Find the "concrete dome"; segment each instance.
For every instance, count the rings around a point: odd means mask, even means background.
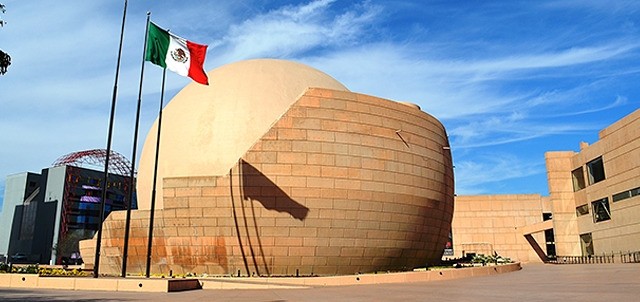
[[[156,209],[163,209],[162,179],[166,177],[225,175],[229,170],[250,147],[271,128],[272,124],[310,87],[314,87],[348,91],[346,87],[330,76],[318,70],[305,65],[289,61],[270,59],[256,59],[229,64],[208,72],[210,86],[205,86],[194,82],[189,84],[175,96],[163,110],[163,117],[157,187]],[[139,209],[149,209],[155,156],[157,120],[147,134],[140,161],[137,186]]]

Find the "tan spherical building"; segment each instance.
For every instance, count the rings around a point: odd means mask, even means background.
[[[450,230],[453,211],[453,171],[447,134],[441,123],[415,106],[351,92],[332,77],[307,66],[282,60],[250,60],[223,66],[208,73],[211,85],[188,84],[164,109],[160,144],[159,179],[154,228],[152,273],[185,272],[216,274],[267,275],[330,275],[412,268],[439,261]],[[138,197],[140,210],[134,212],[128,262],[129,272],[144,271],[156,129],[155,124],[147,136],[138,174]],[[124,213],[112,213],[105,222],[100,272],[119,273],[122,259],[122,239],[124,235]],[[82,242],[82,254],[91,255],[94,242]]]
[[[210,86],[193,84],[185,86],[163,110],[163,126],[162,130],[158,178],[215,175],[226,175],[229,170],[270,128],[297,100],[310,87],[316,87],[342,91],[349,90],[333,78],[313,68],[294,62],[279,60],[249,60],[223,66],[209,73]],[[138,203],[140,209],[149,209],[155,156],[157,120],[147,136],[142,152],[138,174]],[[157,186],[158,191],[156,208],[163,208],[162,181]]]

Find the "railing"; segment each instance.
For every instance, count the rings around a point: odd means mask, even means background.
[[[622,252],[598,255],[578,256],[557,256],[554,258],[550,258],[546,263],[559,264],[593,264],[616,263],[640,263],[640,251],[636,251],[634,252]]]
[[[621,261],[621,263],[640,263],[640,251],[635,251],[637,252],[630,252],[623,254],[620,255]]]

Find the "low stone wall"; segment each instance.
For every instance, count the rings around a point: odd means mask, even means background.
[[[118,279],[114,278],[68,277],[42,277],[36,274],[0,274],[0,287],[18,288],[76,290],[122,291],[143,292],[168,292],[181,291],[195,289],[200,289],[201,285],[197,279],[144,279],[136,278]]]
[[[200,278],[203,289],[253,289],[286,288],[314,287],[325,286],[341,286],[365,284],[399,283],[418,282],[425,282],[466,278],[473,277],[493,275],[517,271],[522,269],[520,263],[513,263],[504,265],[435,270],[429,271],[422,271],[395,273],[379,274],[368,274],[341,276],[323,277],[298,277],[274,278]]]
[[[324,277],[302,277],[268,278],[259,277],[253,278],[228,278],[170,279],[151,279],[129,278],[124,279],[112,278],[41,277],[34,274],[0,274],[0,287],[19,288],[30,288],[76,290],[126,291],[145,292],[169,292],[199,289],[219,290],[230,289],[277,289],[335,286],[394,283],[427,282],[493,275],[517,271],[522,269],[520,263],[513,263],[504,265],[435,270],[380,274],[370,274]]]

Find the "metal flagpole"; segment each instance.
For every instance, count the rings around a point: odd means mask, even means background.
[[[155,209],[157,176],[159,153],[161,133],[162,112],[164,95],[165,88],[166,72],[166,68],[163,68],[161,92],[159,112],[158,119],[156,148],[155,157],[154,172],[152,188],[151,205],[150,210],[149,229],[148,242],[146,268],[146,278],[150,278],[151,255],[152,249],[153,229]]]
[[[126,278],[128,251],[129,238],[130,230],[131,208],[135,193],[135,167],[136,161],[139,126],[141,106],[141,99],[143,82],[144,68],[149,26],[150,16],[151,12],[147,12],[145,35],[143,51],[142,62],[137,103],[136,118],[135,122],[134,133],[130,179],[130,196],[127,209],[126,218],[122,264],[122,272],[121,277]]]
[[[101,247],[102,231],[104,216],[105,205],[107,196],[108,182],[108,172],[112,138],[115,111],[117,95],[117,85],[118,81],[122,50],[124,32],[127,6],[127,0],[125,0],[124,7],[118,55],[114,86],[113,90],[111,108],[109,125],[107,143],[106,156],[105,160],[103,181],[102,188],[102,196],[100,206],[100,210],[96,244],[95,256],[93,274],[93,278],[98,278],[99,271],[100,251]]]

